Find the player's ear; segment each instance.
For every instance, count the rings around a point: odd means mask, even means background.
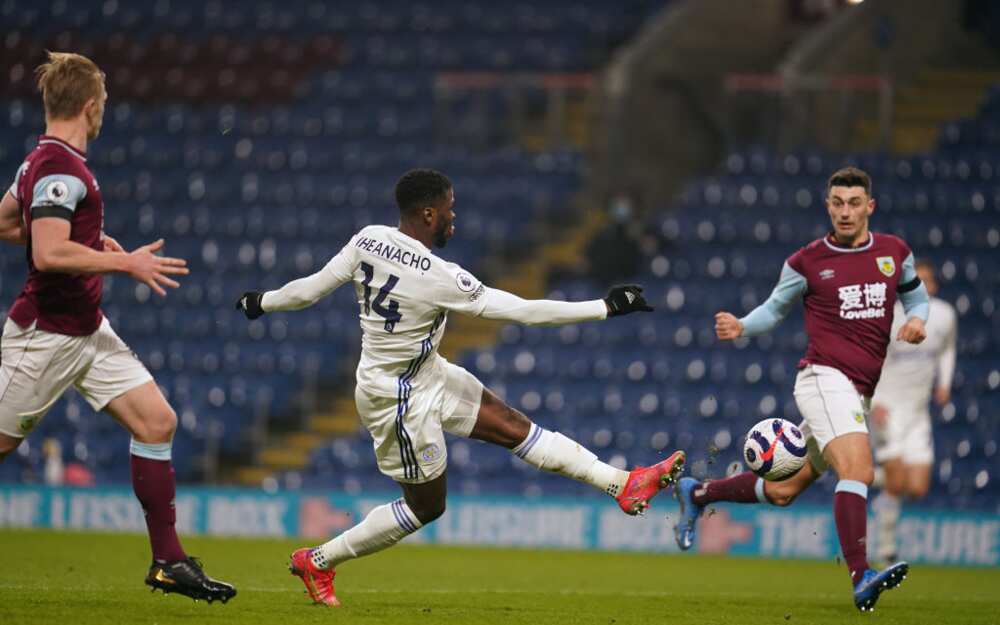
[[[434,219],[435,210],[433,206],[425,206],[422,210],[423,219],[426,225],[430,225],[433,223]]]

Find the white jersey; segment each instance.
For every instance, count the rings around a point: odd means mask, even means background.
[[[357,371],[358,386],[373,394],[395,396],[401,384],[419,385],[419,381],[432,377],[418,375],[425,369],[430,374],[438,364],[437,351],[446,328],[448,311],[453,310],[478,315],[483,308],[485,287],[474,276],[457,265],[436,257],[423,244],[394,228],[380,225],[367,227],[359,232],[342,252],[345,269],[353,265],[352,275],[360,311],[359,317],[363,333],[362,352]]]
[[[341,285],[353,281],[360,311],[359,317],[363,333],[361,357],[357,369],[357,385],[370,394],[396,398],[406,387],[417,388],[433,379],[444,361],[437,353],[451,311],[530,324],[561,324],[606,318],[607,308],[602,300],[575,303],[540,300],[527,301],[502,291],[484,286],[475,276],[458,265],[436,257],[425,245],[394,227],[375,225],[360,230],[327,265],[314,275],[290,283],[281,289],[265,293],[261,303],[265,311],[301,309],[313,303]]]
[[[930,310],[926,326],[927,339],[917,345],[894,340],[900,328],[906,321],[902,306],[898,302],[895,310],[890,343],[880,379],[872,402],[885,404],[900,403],[917,406],[926,406],[930,400],[935,378],[937,378],[937,386],[950,388],[955,368],[957,332],[957,317],[954,308],[942,299],[931,297]]]

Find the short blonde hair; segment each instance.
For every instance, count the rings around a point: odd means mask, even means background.
[[[53,119],[70,119],[80,114],[88,100],[100,97],[103,89],[104,74],[92,60],[80,54],[47,51],[48,61],[35,69],[38,88],[42,92],[46,117]]]

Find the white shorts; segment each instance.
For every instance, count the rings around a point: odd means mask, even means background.
[[[447,460],[444,432],[467,438],[471,433],[477,420],[484,386],[476,378],[462,367],[451,364],[441,357],[435,365],[437,369],[427,383],[406,393],[402,389],[397,397],[384,397],[372,395],[357,387],[355,394],[356,406],[362,422],[371,434],[379,470],[397,482],[412,483],[425,483],[438,477],[445,471]]]
[[[799,427],[809,444],[809,457],[814,467],[822,473],[828,466],[821,454],[829,442],[840,436],[854,432],[868,434],[866,419],[870,406],[870,399],[861,395],[851,381],[838,369],[821,365],[806,365],[797,375],[794,390],[794,396],[803,420]]]
[[[880,398],[880,402],[888,411],[887,424],[883,427],[872,426],[872,435],[876,460],[880,463],[890,460],[899,459],[906,465],[931,465],[934,458],[934,448],[930,414],[926,403],[916,403]]]
[[[152,376],[112,328],[106,317],[94,334],[86,336],[72,336],[38,330],[35,323],[24,329],[9,319],[5,322],[0,349],[0,433],[20,439],[29,434],[69,386],[74,386],[95,411],[100,411],[113,399],[151,380]]]

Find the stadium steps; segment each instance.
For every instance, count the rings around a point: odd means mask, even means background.
[[[933,68],[921,71],[912,85],[899,89],[894,106],[891,148],[894,153],[904,155],[931,151],[937,142],[942,125],[955,119],[974,117],[980,106],[990,85],[1000,82],[1000,71],[963,68]],[[879,136],[878,120],[874,119],[863,119],[858,126],[861,146],[877,147]]]
[[[352,393],[335,396],[330,409],[311,415],[302,431],[288,434],[276,438],[267,444],[258,456],[256,465],[241,467],[236,473],[237,482],[247,485],[258,486],[263,480],[277,472],[285,470],[300,470],[307,466],[312,452],[331,437],[348,435],[356,432],[359,426]]]
[[[326,443],[330,438],[353,435],[360,427],[354,401],[353,386],[335,395],[330,403],[331,408],[311,415],[302,431],[273,438],[259,454],[255,464],[239,468],[235,473],[236,481],[247,486],[260,486],[263,481],[283,471],[298,471],[306,468],[314,451]],[[504,277],[493,283],[496,287],[530,299],[542,298],[546,295],[548,274],[551,268],[577,264],[582,258],[587,242],[607,222],[603,212],[591,210],[584,213],[576,226],[558,242],[539,249],[534,257],[526,259],[507,270]],[[461,315],[454,315],[449,318],[449,325],[439,352],[454,363],[465,350],[484,348],[495,344],[497,335],[504,323]]]

